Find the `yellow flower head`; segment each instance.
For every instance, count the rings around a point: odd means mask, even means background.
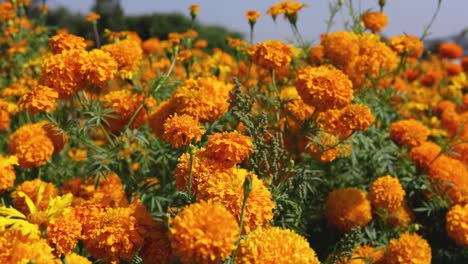
[[[33,179],[35,180],[26,181],[20,184],[17,188],[12,194],[13,202],[15,208],[26,215],[32,214],[31,210],[46,211],[49,205],[49,201],[57,196],[57,189],[55,185],[51,183],[45,182],[39,179]],[[32,201],[34,207],[32,210],[31,205],[28,205],[28,198]]]
[[[417,234],[411,234],[408,232],[400,234],[399,239],[392,238],[387,246],[386,251],[384,257],[384,263],[393,264],[416,263],[431,263],[432,255],[430,246],[426,240]]]
[[[260,228],[249,234],[245,239],[241,240],[235,262],[237,264],[260,263],[284,263],[307,264],[319,264],[319,261],[314,250],[309,245],[308,241],[303,237],[293,231],[276,227],[272,227],[268,228]]]
[[[50,221],[47,227],[47,240],[49,244],[55,249],[54,254],[59,257],[63,254],[68,254],[75,246],[78,241],[81,237],[82,225],[71,209],[67,209],[60,218]]]
[[[221,263],[224,259],[228,258],[236,247],[236,241],[239,236],[239,227],[233,215],[221,205],[217,203],[201,201],[186,207],[174,218],[170,220],[170,237],[172,248],[177,256],[179,256],[183,263]]]
[[[387,175],[378,178],[373,182],[370,188],[368,197],[371,203],[374,208],[379,208],[391,210],[394,210],[402,206],[403,200],[404,202],[405,192],[403,188],[398,179],[389,175]]]
[[[53,54],[57,54],[61,53],[66,50],[71,50],[75,49],[84,51],[86,48],[85,38],[71,34],[65,31],[59,31],[56,35],[52,36],[49,40],[49,47],[51,51]]]
[[[446,231],[448,236],[452,239],[459,245],[464,247],[468,246],[468,204],[462,205],[457,204],[450,208],[446,215]]]
[[[329,223],[336,227],[341,232],[345,233],[350,231],[354,228],[366,226],[372,219],[371,206],[366,193],[356,188],[343,188],[331,192],[328,196],[325,206],[325,216]]]
[[[271,70],[278,70],[288,66],[292,59],[293,54],[292,50],[290,46],[280,41],[276,40],[269,40],[264,42],[258,43],[255,48],[255,52],[252,59],[254,63],[258,65],[263,68]]]
[[[51,88],[43,85],[39,85],[31,91],[24,95],[22,97],[19,101],[18,104],[21,110],[26,111],[30,114],[33,114],[41,112],[49,113],[54,110],[57,104],[57,100],[59,96],[58,92]]]
[[[258,11],[254,10],[250,10],[245,13],[245,16],[248,20],[250,24],[251,25],[253,26],[256,22],[257,19],[261,17],[261,15]]]
[[[416,58],[420,57],[423,53],[424,49],[424,43],[417,36],[411,35],[402,35],[400,36],[395,36],[390,39],[390,44],[391,48],[401,56],[406,55],[404,56],[408,56],[412,58]]]
[[[352,82],[350,80],[342,71],[325,66],[314,67],[308,66],[306,68],[298,70],[296,78],[294,83],[303,101],[308,104],[315,107],[319,111],[324,111],[328,109],[335,109],[344,107],[353,99],[354,95]]]

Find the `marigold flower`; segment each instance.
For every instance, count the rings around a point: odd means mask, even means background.
[[[360,52],[359,40],[359,36],[352,32],[344,31],[334,32],[335,33],[325,34],[321,34],[321,43],[320,43],[323,47],[326,58],[330,59],[334,64],[339,66],[345,69],[352,69],[355,61]]]
[[[164,133],[164,124],[167,119],[174,114],[177,108],[177,105],[176,105],[174,100],[168,100],[161,102],[151,113],[148,118],[148,122],[152,133],[156,135],[157,137],[162,138],[162,137]]]
[[[464,164],[460,161],[452,158],[445,155],[439,155],[430,165],[428,169],[428,174],[429,178],[434,184],[438,186],[437,190],[440,190],[440,195],[447,195],[451,203],[462,203],[468,202],[468,171]]]
[[[13,229],[7,229],[0,232],[0,246],[2,249],[0,252],[0,263],[28,263],[32,262],[37,263],[60,263],[60,260],[55,257],[52,253],[52,248],[47,243],[46,239],[28,237]]]
[[[410,223],[414,222],[415,217],[411,209],[408,205],[406,201],[403,201],[402,205],[396,209],[390,210],[386,216],[386,223],[390,224],[391,225],[398,226],[402,228],[406,228]]]
[[[324,111],[328,109],[332,109],[341,108],[347,105],[353,98],[353,94],[352,83],[344,73],[337,69],[330,68],[326,66],[313,67],[308,66],[304,69],[297,70],[297,75],[295,81],[295,85],[299,94],[304,102],[314,107],[319,111]]]
[[[278,70],[289,65],[292,59],[292,50],[290,46],[280,41],[276,40],[268,40],[263,42],[256,44],[255,48],[255,52],[252,59],[254,63],[266,69],[271,70]]]
[[[430,141],[426,141],[420,145],[411,149],[410,154],[410,158],[418,167],[419,168],[424,170],[428,168],[432,162],[436,159],[442,150],[440,146],[435,143]]]
[[[16,178],[16,174],[13,165],[18,165],[18,160],[15,156],[11,156],[5,157],[1,155],[0,156],[0,194],[2,194],[10,189],[14,186],[14,183]]]
[[[4,22],[5,22],[14,18],[15,18],[16,14],[16,12],[11,2],[7,1],[0,3],[0,20]]]
[[[461,58],[461,62],[460,62],[464,72],[467,73],[468,73],[468,56],[464,56],[466,57]]]
[[[165,141],[169,143],[175,148],[176,148],[190,144],[193,141],[197,142],[201,140],[201,136],[204,134],[205,130],[196,119],[191,116],[184,114],[178,116],[176,112],[172,117],[168,118],[164,123],[164,133],[162,137]]]
[[[5,110],[0,108],[0,131],[4,131],[8,129],[10,126],[11,121],[10,114]]]
[[[57,104],[57,100],[59,96],[58,92],[51,88],[43,85],[40,85],[25,95],[19,100],[18,104],[20,108],[24,111],[28,111],[29,114],[33,114],[41,112],[49,113],[54,110]]]
[[[76,92],[84,88],[83,81],[83,76],[80,71],[82,63],[86,60],[87,52],[83,50],[72,49],[74,50],[66,50],[59,54],[56,54],[45,59],[44,63],[43,63],[40,75],[40,84],[51,88],[58,92],[60,99],[68,99],[75,95]]]
[[[70,252],[65,256],[68,264],[92,264],[92,262],[85,257],[82,256],[77,254],[78,253]]]
[[[344,139],[348,137],[352,132],[352,130],[350,130],[346,127],[344,125],[340,120],[340,116],[342,115],[342,109],[339,110],[335,109],[329,109],[318,113],[316,120],[316,128],[327,133],[338,136],[339,139]]]
[[[401,206],[404,200],[405,195],[405,191],[397,178],[388,175],[377,178],[374,182],[373,182],[369,190],[368,198],[374,208],[380,208],[385,209],[392,210],[396,209]]]
[[[75,49],[84,51],[86,48],[85,38],[75,35],[67,33],[69,32],[64,31],[60,31],[55,35],[51,37],[50,36],[49,42],[48,44],[50,49],[53,54],[57,54],[61,53],[66,50],[73,50]]]
[[[59,257],[65,254],[70,253],[75,246],[78,241],[81,237],[82,228],[82,224],[78,220],[71,209],[67,209],[63,214],[63,216],[55,220],[50,221],[47,227],[47,240],[49,244],[54,248],[54,254]]]
[[[43,211],[48,208],[49,200],[57,196],[57,188],[53,183],[45,182],[39,179],[33,179],[35,180],[25,181],[19,185],[16,189],[11,195],[13,199],[13,204],[16,209],[26,215],[28,215],[31,213],[26,203],[25,198],[19,195],[20,192],[26,194],[37,206],[38,211]]]
[[[309,51],[308,62],[312,65],[319,65],[323,60],[325,56],[325,54],[324,47],[321,45],[317,45],[312,47],[311,47]]]
[[[87,59],[85,60],[80,69],[82,73],[84,78],[88,83],[96,85],[101,88],[105,87],[108,82],[113,79],[118,69],[118,65],[114,58],[108,53],[99,49],[94,49],[88,53]]]
[[[431,263],[432,255],[430,246],[426,240],[417,234],[411,234],[408,232],[400,234],[399,239],[392,238],[387,246],[384,258],[385,263],[393,264],[414,263]]]
[[[343,188],[331,192],[328,196],[325,206],[325,216],[329,223],[336,227],[341,232],[345,233],[350,231],[354,228],[366,226],[372,219],[371,206],[366,193],[356,188]]]
[[[343,109],[341,114],[339,120],[347,129],[352,130],[366,131],[371,125],[374,122],[375,118],[368,106],[360,104],[349,104]]]
[[[390,39],[390,44],[391,48],[401,56],[407,56],[413,58],[418,58],[423,54],[424,48],[424,43],[417,36],[411,35],[402,35],[398,36],[395,36]]]
[[[87,22],[93,22],[97,21],[100,17],[100,15],[94,12],[89,12],[86,17],[87,18],[85,18]]]
[[[237,253],[238,253],[235,259],[235,263],[243,264],[252,263],[286,263],[309,264],[316,264],[320,263],[314,250],[310,247],[308,242],[305,238],[291,230],[278,227],[271,227],[269,228],[259,228],[248,235],[245,239],[241,240]]]
[[[376,248],[370,245],[358,245],[353,251],[353,252],[349,259],[345,262],[341,261],[341,260],[336,263],[337,264],[375,264],[379,263],[383,260],[384,254],[384,249],[382,248]]]
[[[111,109],[114,111],[112,116],[106,117],[106,121],[109,123],[109,127],[112,132],[118,131],[124,128],[130,121],[135,112],[138,108],[143,102],[145,95],[143,94],[138,95],[133,93],[128,90],[116,90],[108,93],[101,98],[102,103],[103,101],[104,108]],[[145,108],[141,108],[129,128],[133,129],[139,127],[144,124],[147,118],[147,113]]]
[[[244,214],[244,228],[243,233],[248,233],[260,227],[267,226],[273,217],[273,211],[275,204],[272,200],[272,195],[262,180],[258,179],[257,175],[244,169],[234,167],[224,171],[218,171],[209,176],[205,182],[199,184],[199,192],[196,200],[212,200],[223,204],[233,215],[239,222],[241,213],[245,190],[244,189],[244,184],[247,178],[252,182],[252,188],[248,197]]]
[[[47,137],[51,140],[54,146],[54,154],[56,154],[63,150],[63,149],[68,142],[69,138],[65,131],[56,125],[48,122],[46,122],[46,123],[42,125],[42,127],[46,133]]]
[[[191,4],[189,8],[191,17],[193,19],[195,19],[198,14],[200,7],[200,6],[196,4]]]
[[[339,139],[333,134],[326,132],[321,132],[309,139],[305,148],[305,151],[313,156],[319,160],[323,162],[330,162],[334,160],[338,157],[343,157],[347,156],[348,152],[347,145],[339,142]]]
[[[141,60],[143,55],[143,51],[140,44],[136,41],[131,39],[125,39],[118,42],[102,46],[101,49],[111,54],[112,57],[117,61],[118,65],[119,76],[122,78],[127,78],[131,79],[138,69]]]
[[[457,204],[457,205],[452,206],[446,215],[446,229],[447,235],[459,245],[464,247],[468,246],[468,204],[462,205]]]
[[[254,10],[250,10],[245,13],[245,16],[248,20],[250,25],[253,26],[256,22],[257,19],[261,17],[261,15],[258,11]]]
[[[171,263],[174,258],[173,251],[172,253],[171,243],[169,239],[169,230],[165,227],[163,223],[155,223],[145,236],[145,243],[139,252],[139,256],[143,259],[144,263],[164,264]]]
[[[452,59],[460,58],[463,54],[463,49],[459,44],[447,42],[445,43],[440,44],[438,51],[439,55],[443,58]]]
[[[199,119],[200,122],[213,122],[218,119],[227,112],[229,105],[228,101],[229,99],[229,91],[231,90],[232,86],[218,80],[212,77],[198,77],[200,78],[186,80],[174,93],[172,99],[175,105],[177,114],[187,114]]]
[[[408,120],[403,120],[394,122],[390,126],[390,138],[400,145],[406,146],[412,148],[420,145],[427,140],[430,133],[430,131],[428,128],[418,121],[413,119]]]
[[[174,218],[170,220],[170,237],[172,248],[177,256],[179,256],[183,263],[193,263],[194,261],[198,263],[219,263],[230,256],[232,252],[236,247],[236,242],[239,235],[239,228],[237,222],[231,213],[221,205],[214,202],[210,202],[201,201],[186,207]]]
[[[17,156],[21,168],[39,167],[47,163],[51,158],[54,152],[54,147],[53,143],[42,127],[43,123],[37,123],[35,124],[28,124],[24,125],[11,134],[9,139],[8,148],[10,154]]]
[[[362,17],[362,23],[363,21],[365,27],[373,32],[379,32],[383,30],[386,26],[388,23],[388,18],[386,14],[382,12],[366,12]]]
[[[240,163],[246,158],[253,152],[253,144],[251,139],[249,136],[245,136],[241,134],[236,130],[230,132],[214,133],[208,137],[208,144],[207,142],[205,153],[208,157],[221,163],[222,166],[228,168]]]

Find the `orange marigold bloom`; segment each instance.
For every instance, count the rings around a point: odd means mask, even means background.
[[[251,139],[249,136],[245,136],[241,134],[236,130],[230,132],[214,133],[208,137],[208,142],[206,146],[206,155],[216,161],[220,162],[223,167],[231,167],[242,162],[246,158],[253,152],[253,144]]]
[[[100,17],[100,15],[94,12],[89,12],[86,17],[87,18],[85,18],[87,22],[92,22],[97,21]]]
[[[143,55],[143,51],[140,44],[136,41],[132,39],[125,39],[118,42],[102,46],[101,49],[111,54],[112,57],[117,61],[118,65],[119,76],[122,78],[127,78],[131,79],[134,73],[136,73]]]
[[[209,176],[207,180],[199,185],[199,194],[196,200],[212,200],[223,204],[234,216],[239,222],[240,219],[245,190],[244,185],[247,178],[250,180],[252,188],[247,200],[246,207],[244,213],[244,226],[243,233],[249,233],[259,227],[268,226],[273,217],[273,211],[275,204],[272,200],[272,195],[262,180],[258,179],[257,175],[244,169],[234,167],[222,172],[219,171]]]
[[[399,239],[392,238],[387,246],[384,258],[384,263],[393,264],[420,263],[431,263],[432,255],[430,246],[426,240],[417,234],[411,234],[408,232],[400,234]]]
[[[96,85],[99,87],[103,88],[109,81],[113,79],[118,69],[118,65],[114,58],[108,53],[99,49],[94,49],[88,53],[87,58],[81,66],[81,70],[85,80],[89,83]]]
[[[165,129],[164,128],[164,124],[167,119],[175,113],[177,106],[174,100],[167,100],[162,102],[153,110],[153,112],[149,115],[148,120],[148,122],[152,133],[156,135],[157,137],[162,138]]]
[[[343,109],[341,114],[339,120],[347,129],[352,130],[366,131],[371,125],[374,122],[375,118],[367,105],[357,104],[349,104]]]
[[[292,50],[290,46],[280,41],[276,40],[268,40],[263,42],[256,44],[255,52],[252,59],[254,63],[266,69],[273,70],[278,70],[284,67],[288,66],[292,59]]]
[[[70,253],[75,246],[78,241],[81,237],[82,225],[71,209],[67,209],[59,219],[51,220],[47,226],[47,240],[49,244],[55,249],[54,254],[59,257],[65,254]]]
[[[128,90],[116,90],[108,93],[101,98],[101,102],[103,102],[104,108],[113,110],[112,116],[106,117],[106,121],[109,123],[109,127],[112,132],[118,131],[122,129],[127,125],[137,109],[143,103],[145,95],[143,94],[138,95],[133,93]],[[144,124],[147,118],[147,113],[145,108],[141,108],[130,126],[131,130],[137,128]]]
[[[432,87],[438,84],[442,79],[444,75],[444,73],[440,70],[431,70],[424,72],[424,73],[420,78],[420,83],[426,87]]]
[[[256,20],[261,17],[261,15],[258,11],[254,10],[250,10],[245,13],[245,16],[248,20],[251,25],[255,24]]]
[[[418,167],[419,168],[424,170],[428,168],[432,162],[436,159],[442,150],[440,146],[435,143],[430,141],[426,141],[420,145],[411,149],[410,154],[410,158]]]
[[[53,183],[45,182],[39,179],[33,179],[35,180],[25,181],[19,185],[16,189],[11,195],[13,199],[13,204],[15,208],[27,216],[31,213],[26,203],[24,197],[19,196],[19,192],[22,192],[28,196],[37,206],[38,211],[42,211],[46,210],[48,206],[49,200],[57,196],[57,188]],[[41,195],[38,194],[41,188],[43,191]],[[40,200],[37,199],[40,198]]]
[[[412,58],[416,58],[420,57],[423,53],[424,49],[424,44],[417,36],[411,35],[401,35],[399,36],[395,36],[390,38],[390,44],[391,48],[401,56],[408,56]]]
[[[67,264],[92,264],[92,262],[85,257],[82,256],[77,254],[78,253],[71,252],[67,254],[66,257]]]
[[[5,157],[1,155],[0,156],[0,194],[2,194],[10,189],[14,186],[14,183],[16,178],[16,174],[13,165],[18,165],[18,161],[16,157],[14,156]]]
[[[457,63],[449,63],[445,65],[445,70],[448,76],[454,76],[460,74],[463,70],[461,65]]]
[[[239,228],[237,222],[231,213],[218,203],[201,201],[186,207],[174,218],[170,220],[170,237],[172,248],[177,256],[179,256],[183,263],[219,263],[228,258],[236,247],[236,242],[239,235]]]
[[[54,110],[57,104],[57,100],[59,96],[58,92],[51,88],[43,85],[38,85],[38,86],[26,94],[19,100],[18,105],[22,111],[26,111],[30,114],[33,114],[41,112],[49,113]]]
[[[0,131],[4,131],[8,129],[10,126],[11,121],[10,114],[5,110],[1,108],[0,109]]]
[[[438,51],[439,55],[444,58],[450,59],[454,59],[459,58],[463,55],[463,48],[459,45],[455,43],[454,43],[446,42],[448,43],[444,43],[440,44]]]
[[[309,139],[308,140],[306,148],[305,146],[305,151],[313,156],[319,160],[323,162],[330,162],[334,160],[338,157],[346,157],[349,153],[348,145],[339,142],[339,139],[333,134],[326,132],[321,132]]]
[[[145,243],[139,253],[139,256],[143,259],[144,263],[165,264],[172,263],[174,258],[169,237],[169,232],[163,223],[155,223],[151,229],[147,233],[145,237]]]
[[[377,178],[374,182],[373,182],[369,190],[368,198],[374,208],[379,208],[391,210],[398,209],[396,208],[401,207],[404,200],[405,195],[405,191],[397,178],[388,175]]]
[[[8,148],[10,154],[17,156],[21,168],[39,167],[47,163],[51,158],[54,152],[54,147],[53,143],[42,127],[43,123],[37,123],[35,124],[28,124],[24,125],[11,134],[9,139]]]
[[[427,140],[430,133],[430,131],[428,128],[418,121],[413,119],[408,120],[403,120],[394,122],[390,126],[390,138],[400,145],[406,146],[412,148],[420,145]]]
[[[406,201],[403,201],[402,205],[399,207],[395,209],[389,211],[386,219],[386,223],[404,228],[405,228],[411,223],[414,221],[415,217],[412,211],[407,204]]]
[[[196,17],[199,11],[200,7],[198,4],[191,4],[189,8],[190,14],[193,20]]]
[[[5,2],[0,3],[0,20],[5,22],[14,18],[15,18],[16,14],[16,12],[11,2],[7,1],[3,1]]]
[[[317,45],[310,48],[309,53],[308,60],[311,65],[316,65],[320,64],[323,60],[325,56],[324,46],[320,45]]]
[[[344,69],[352,68],[355,61],[360,52],[359,41],[359,35],[352,32],[345,31],[333,32],[335,33],[325,34],[321,34],[321,45],[323,46],[325,55],[326,58],[331,60],[334,64],[339,66]]]
[[[52,142],[54,146],[54,154],[56,154],[60,152],[65,146],[68,142],[69,138],[68,134],[62,129],[56,125],[48,122],[45,122],[41,127],[45,130],[46,134]]]
[[[50,36],[49,42],[48,44],[50,49],[53,54],[57,54],[61,53],[66,50],[71,50],[75,49],[84,51],[86,48],[85,38],[75,35],[67,33],[69,32],[64,31],[60,31],[55,35],[51,37]]]
[[[468,204],[462,205],[457,204],[450,208],[446,215],[446,229],[447,235],[459,245],[464,247],[468,247]]]
[[[314,107],[319,111],[324,111],[328,109],[332,109],[341,108],[347,105],[352,100],[354,96],[353,94],[352,83],[348,77],[342,71],[324,66],[314,67],[308,66],[304,69],[297,70],[297,75],[295,81],[295,85],[299,94],[304,102]]]
[[[348,259],[344,262],[340,260],[335,264],[375,264],[379,263],[383,260],[384,254],[384,249],[382,248],[376,248],[370,245],[358,245],[353,251],[353,252],[349,259]]]
[[[461,58],[461,65],[463,69],[464,72],[467,73],[468,73],[468,56],[464,56],[466,57]]]
[[[0,252],[0,263],[44,263],[59,264],[61,261],[52,254],[52,248],[48,245],[46,240],[38,237],[31,238],[22,234],[14,229],[7,228],[7,229],[0,231]]]
[[[337,135],[339,139],[344,139],[350,135],[352,131],[345,127],[343,123],[339,121],[343,111],[335,109],[328,109],[328,110],[321,112],[317,115],[316,122],[316,126],[319,130],[335,135]]]
[[[174,93],[172,99],[175,105],[177,114],[187,114],[199,119],[202,122],[213,122],[218,119],[227,112],[229,105],[228,101],[229,99],[229,93],[232,87],[231,85],[220,81],[212,77],[202,77],[195,79],[187,79]]]
[[[73,49],[75,50],[66,50],[59,54],[56,54],[45,59],[44,63],[43,63],[40,75],[40,84],[50,87],[58,92],[60,99],[68,99],[75,95],[76,92],[84,88],[83,81],[83,76],[80,71],[82,63],[86,60],[87,52],[83,50]]]
[[[307,264],[320,264],[315,252],[310,246],[308,242],[305,238],[291,230],[278,227],[271,227],[269,228],[260,228],[251,233],[244,239],[240,243],[235,260],[235,264],[261,263],[284,263]]]
[[[175,148],[176,148],[190,144],[193,141],[197,142],[201,140],[201,136],[205,133],[205,129],[201,126],[197,119],[185,114],[178,116],[176,112],[172,117],[168,118],[164,123],[164,134],[162,135],[162,139],[171,144]]]
[[[450,156],[462,162],[467,166],[468,166],[468,143],[460,143],[458,144],[457,144],[453,147],[454,153]]]
[[[343,188],[331,192],[328,196],[325,206],[325,216],[329,223],[331,224],[341,232],[345,233],[350,231],[354,228],[366,226],[372,219],[371,206],[366,193],[356,188]]]
[[[386,14],[382,12],[366,12],[362,17],[362,23],[363,21],[365,27],[373,32],[379,32],[381,31],[387,26],[388,22],[388,18]]]

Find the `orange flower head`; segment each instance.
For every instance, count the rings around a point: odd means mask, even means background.
[[[110,92],[102,97],[101,100],[104,106],[104,108],[113,110],[112,116],[106,117],[107,122],[109,123],[109,127],[112,132],[118,131],[124,128],[130,121],[135,112],[142,103],[144,99],[144,94],[139,95],[131,93],[129,90],[116,90]],[[139,127],[144,124],[147,118],[147,112],[143,107],[137,114],[135,118],[130,126],[133,129]]]
[[[411,149],[410,154],[410,158],[420,169],[425,170],[433,163],[440,153],[442,149],[440,146],[435,143],[430,141],[426,141],[420,145],[415,147]]]
[[[200,7],[198,4],[191,4],[189,8],[191,17],[193,18],[191,19],[195,19],[198,14]]]
[[[49,87],[41,85],[37,85],[34,89],[22,96],[18,103],[21,110],[26,111],[30,114],[35,114],[40,112],[49,113],[55,109],[59,95],[57,91]]]
[[[358,245],[353,251],[352,255],[351,255],[349,260],[345,262],[341,261],[337,261],[336,264],[375,264],[379,263],[383,260],[384,254],[384,249],[380,248],[376,248],[370,245]]]
[[[324,60],[325,54],[324,47],[321,45],[317,45],[312,47],[311,47],[309,51],[309,55],[308,60],[311,65],[318,65]]]
[[[460,58],[463,54],[463,48],[459,45],[455,43],[448,42],[446,43],[442,43],[439,47],[438,51],[439,55],[443,58],[452,59]]]
[[[381,31],[387,26],[388,22],[388,18],[386,14],[382,12],[366,12],[362,17],[362,23],[363,21],[365,27],[373,32],[379,32]]]
[[[400,145],[406,146],[412,148],[420,145],[427,140],[430,133],[430,130],[424,125],[418,121],[413,119],[408,120],[403,120],[394,122],[390,126],[390,138]]]
[[[148,118],[148,122],[152,133],[156,135],[157,137],[162,138],[165,129],[164,128],[164,124],[167,119],[175,113],[177,105],[174,102],[174,100],[167,100],[162,102],[152,111]]]
[[[94,12],[89,12],[85,19],[86,19],[87,22],[94,22],[98,20],[99,18],[100,20],[100,15]]]
[[[457,204],[457,205],[452,206],[446,215],[446,230],[447,234],[456,244],[464,247],[468,246],[468,204],[462,205]]]
[[[371,205],[365,192],[355,188],[343,188],[331,192],[328,196],[325,206],[325,216],[329,223],[331,224],[341,232],[345,233],[350,231],[354,228],[366,226],[372,219],[371,209]]]
[[[71,50],[76,49],[84,51],[86,48],[85,38],[75,35],[67,33],[69,32],[63,31],[59,31],[56,35],[52,36],[49,40],[49,47],[52,53],[55,54],[59,54],[66,50]]]
[[[5,2],[0,3],[0,19],[2,22],[6,22],[14,18],[15,18],[16,14],[14,7],[11,2],[7,1],[3,1]]]
[[[187,145],[194,141],[197,142],[201,140],[201,136],[205,133],[205,130],[196,119],[191,116],[185,114],[181,115],[177,115],[176,113],[167,119],[164,123],[164,134],[162,135],[162,139],[171,144],[175,148]]]
[[[55,249],[54,254],[59,257],[63,254],[69,254],[73,248],[75,248],[76,244],[81,237],[82,225],[78,220],[72,210],[68,209],[64,213],[60,218],[51,221],[47,226],[47,240],[49,244]]]
[[[89,83],[98,86],[96,87],[104,88],[108,82],[112,80],[118,71],[118,64],[114,58],[108,53],[102,50],[98,49],[94,49],[88,53],[87,58],[81,66],[80,70],[84,76],[84,80]]]
[[[349,104],[343,109],[339,119],[343,126],[350,130],[366,131],[372,124],[374,122],[375,118],[368,106],[360,104]]]
[[[5,157],[1,155],[0,156],[0,194],[2,194],[7,191],[11,189],[14,185],[15,180],[16,178],[16,174],[13,165],[18,165],[18,161],[16,157],[15,156],[11,156]]]
[[[224,167],[231,167],[242,162],[246,158],[253,152],[253,144],[251,138],[248,136],[241,135],[237,130],[230,132],[214,133],[208,137],[208,142],[206,146],[206,155],[212,159],[218,161]]]
[[[290,46],[280,41],[276,40],[270,40],[256,44],[255,48],[255,52],[252,59],[254,63],[258,65],[263,68],[270,70],[278,70],[288,66],[292,59],[292,50]]]
[[[175,254],[180,257],[183,263],[219,263],[228,258],[236,247],[236,242],[239,235],[239,228],[237,222],[232,214],[220,204],[209,201],[201,201],[186,207],[174,218],[170,220],[170,237],[172,248]]]
[[[131,79],[137,71],[143,56],[143,51],[139,42],[131,38],[121,40],[115,43],[108,44],[101,47],[102,50],[109,53],[114,59],[118,65],[118,75],[122,78],[126,78]]]
[[[248,20],[250,25],[253,26],[256,22],[257,19],[261,17],[261,15],[258,11],[254,10],[250,10],[245,13],[245,16]]]
[[[32,200],[34,204],[38,205],[37,207],[38,211],[44,211],[48,208],[49,200],[56,197],[58,191],[56,187],[53,183],[45,182],[39,179],[35,179],[33,180],[25,181],[19,185],[16,189],[11,195],[13,199],[13,204],[15,208],[27,216],[31,213],[27,205],[24,197],[20,196],[19,192],[22,192],[28,196]],[[39,192],[42,190],[42,193]]]
[[[395,36],[390,39],[390,44],[391,48],[401,56],[408,56],[412,58],[418,58],[423,54],[424,48],[424,43],[417,36],[411,35],[402,35],[398,36]]]
[[[405,192],[403,188],[398,179],[389,175],[388,175],[377,178],[373,183],[370,188],[368,197],[371,203],[374,208],[379,208],[383,209],[394,210],[402,206],[403,200],[404,202]]]
[[[464,56],[466,57],[461,58],[461,65],[463,69],[464,72],[468,74],[468,56]]]
[[[432,255],[430,246],[426,240],[417,234],[412,234],[408,232],[403,232],[398,239],[392,238],[387,246],[386,251],[384,257],[384,262],[390,264],[417,263],[431,263]]]

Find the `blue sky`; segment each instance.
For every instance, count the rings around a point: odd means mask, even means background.
[[[201,8],[197,19],[204,24],[221,25],[244,33],[248,36],[249,27],[244,15],[247,10],[254,9],[263,14],[256,24],[254,42],[270,39],[278,39],[285,40],[292,35],[286,22],[279,19],[276,27],[270,17],[266,15],[266,10],[272,5],[280,1],[277,0],[256,0],[252,1],[240,0],[236,1],[230,0],[174,0],[170,1],[164,0],[120,0],[126,14],[140,14],[156,12],[178,12],[188,14],[188,7],[192,4],[199,4]],[[387,0],[385,11],[389,18],[389,24],[382,34],[390,36],[406,33],[420,36],[423,31],[424,26],[428,24],[436,8],[438,0]],[[442,0],[441,10],[431,29],[431,35],[427,38],[442,37],[458,34],[468,26],[468,0]],[[325,31],[326,27],[325,21],[328,17],[328,2],[337,0],[304,0],[300,3],[305,3],[310,6],[299,12],[298,26],[305,39],[312,41],[318,41],[321,33]],[[94,2],[93,0],[50,0],[46,2],[52,7],[59,5],[66,6],[73,10],[86,14]],[[378,10],[377,0],[353,0],[356,6],[361,5],[362,10],[371,9]],[[336,25],[332,31],[341,29],[343,24],[348,18],[345,14],[337,16]]]

